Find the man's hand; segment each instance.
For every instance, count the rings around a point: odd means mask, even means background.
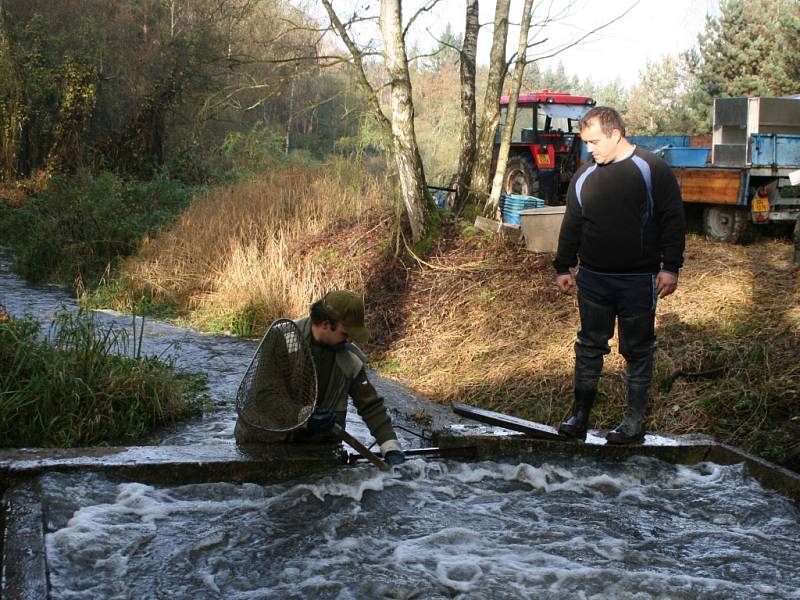
[[[392,450],[387,452],[383,457],[386,463],[392,466],[396,466],[401,464],[405,462],[405,456],[403,452],[398,450]]]
[[[659,298],[663,298],[673,293],[677,287],[678,276],[676,274],[663,270],[658,273],[655,283]]]
[[[317,408],[312,414],[307,423],[307,428],[310,435],[321,435],[330,433],[333,426],[336,421],[336,413],[333,409]]]
[[[556,284],[558,288],[562,293],[569,294],[572,290],[574,286],[574,280],[573,276],[569,273],[562,274],[558,274],[556,277]]]

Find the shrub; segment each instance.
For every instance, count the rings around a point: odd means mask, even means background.
[[[151,235],[185,207],[191,196],[191,187],[161,177],[145,183],[131,183],[108,172],[95,177],[85,172],[68,181],[54,178],[52,190],[35,195],[19,208],[7,208],[0,212],[0,236],[15,250],[15,271],[32,280],[49,280],[81,286],[98,279],[116,257],[133,254],[142,238]]]
[[[30,318],[17,319],[0,313],[0,437],[5,447],[69,447],[123,442],[137,439],[155,428],[200,411],[202,381],[197,375],[175,372],[172,359],[141,356],[141,342],[130,344],[127,332],[113,329],[102,330],[87,312],[71,314],[64,311],[58,315],[47,337],[42,339],[39,325]]]

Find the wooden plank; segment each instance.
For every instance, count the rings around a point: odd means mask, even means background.
[[[515,241],[520,240],[522,236],[520,226],[514,224],[504,223],[483,217],[484,216],[476,216],[474,226],[479,229],[486,232],[502,235],[502,236]]]
[[[479,229],[486,232],[493,233],[498,233],[503,225],[499,222],[479,215],[476,216],[474,226]]]
[[[741,180],[741,171],[734,169],[693,168],[675,168],[673,170],[679,183],[684,202],[697,202],[719,204],[734,205],[739,204]]]
[[[559,433],[555,428],[542,424],[526,420],[490,410],[483,409],[460,403],[453,402],[451,406],[453,411],[458,415],[495,426],[499,426],[510,430],[520,432],[532,437],[540,439],[561,440],[569,439]]]

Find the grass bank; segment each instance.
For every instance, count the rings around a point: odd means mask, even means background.
[[[393,218],[393,195],[385,192],[384,179],[363,174],[360,166],[336,159],[317,169],[295,166],[273,170],[261,178],[216,187],[194,201],[181,217],[158,237],[146,239],[135,256],[125,261],[119,270],[86,298],[91,305],[111,307],[128,313],[134,310],[171,314],[196,327],[207,330],[226,331],[245,336],[258,335],[276,316],[303,314],[311,299],[334,287],[363,289],[370,274],[361,268],[388,247]],[[369,236],[369,244],[360,243]]]
[[[40,335],[39,325],[30,319],[15,319],[0,312],[0,436],[4,447],[73,447],[103,444],[122,444],[137,441],[153,430],[200,411],[202,407],[204,382],[196,375],[175,372],[171,359],[142,356],[136,338],[128,336],[126,331],[101,330],[87,313],[59,314],[46,339]]]
[[[800,471],[800,272],[791,262],[792,246],[788,240],[761,240],[749,246],[722,245],[690,234],[678,292],[659,303],[657,314],[658,341],[650,429],[674,433],[707,433]],[[467,237],[455,227],[424,264],[408,264],[410,281],[389,311],[404,316],[381,354],[381,371],[409,382],[418,391],[441,402],[462,401],[556,426],[570,414],[574,342],[578,321],[576,298],[561,295],[554,287],[550,256],[529,253],[519,247],[481,237]],[[616,336],[600,382],[600,398],[592,417],[593,427],[613,428],[625,413],[624,360],[619,356]],[[377,302],[386,311],[387,302]]]
[[[43,280],[65,284],[79,291],[94,287],[103,274],[109,272],[119,258],[133,254],[143,239],[154,234],[186,207],[193,194],[193,188],[171,179],[159,178],[146,182],[128,181],[108,172],[95,175],[83,171],[70,180],[54,179],[33,195],[13,203],[0,202],[0,243],[10,246],[14,252],[14,270],[31,281]]]

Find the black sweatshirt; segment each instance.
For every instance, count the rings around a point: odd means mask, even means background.
[[[593,271],[612,273],[655,273],[662,269],[677,274],[682,265],[686,229],[680,188],[672,170],[662,159],[647,151],[637,147],[631,156],[621,161],[600,165],[592,162],[583,166],[573,177],[568,190],[566,213],[561,227],[557,253],[553,264],[558,274],[566,273],[580,261],[581,265]]]

